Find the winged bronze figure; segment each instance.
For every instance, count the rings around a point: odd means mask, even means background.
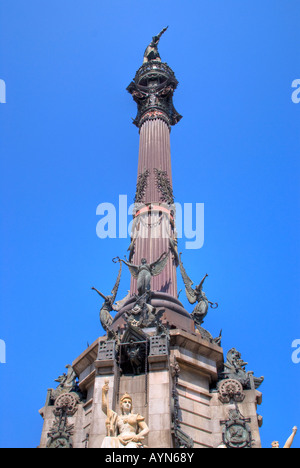
[[[162,273],[167,263],[169,256],[170,250],[168,253],[164,252],[159,258],[158,260],[150,264],[148,264],[145,258],[142,259],[140,265],[135,265],[133,264],[118,258],[118,261],[122,262],[127,265],[131,274],[133,278],[137,279],[137,284],[138,294],[140,297],[147,293],[151,291],[151,281],[152,277],[157,276]]]
[[[104,302],[100,311],[100,321],[103,328],[106,332],[108,332],[113,322],[113,319],[111,315],[111,311],[116,309],[114,303],[116,298],[120,283],[122,270],[122,265],[120,261],[120,267],[117,279],[113,289],[111,292],[111,295],[106,296],[99,291],[93,287],[91,289],[97,292],[104,300]]]
[[[192,287],[194,283],[192,281],[187,274],[182,262],[181,257],[181,252],[179,255],[179,261],[180,269],[183,281],[184,281],[186,293],[188,301],[192,304],[198,303],[195,308],[191,315],[196,325],[201,326],[208,312],[209,306],[215,309],[219,305],[208,300],[205,293],[202,288],[205,281],[208,276],[208,273],[204,276],[199,285],[194,288]]]

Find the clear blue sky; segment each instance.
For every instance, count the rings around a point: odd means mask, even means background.
[[[126,89],[142,61],[143,52],[153,35],[170,25],[160,44],[161,57],[173,68],[180,83],[174,98],[175,106],[184,118],[171,132],[174,190],[177,202],[205,203],[205,244],[201,250],[184,252],[186,267],[196,283],[207,273],[206,294],[220,305],[207,318],[204,325],[216,337],[222,328],[224,353],[235,346],[256,376],[264,376],[262,405],[258,412],[265,418],[261,433],[263,445],[268,448],[275,438],[282,446],[294,425],[300,426],[299,395],[299,366],[292,362],[292,341],[300,338],[299,319],[300,302],[299,187],[300,163],[299,119],[300,105],[291,101],[293,79],[299,79],[300,5],[298,0],[188,0],[167,0],[150,3],[143,0],[86,0],[53,0],[47,3],[36,0],[0,0],[0,79],[6,80],[7,104],[0,104],[0,189],[1,207],[0,230],[0,302],[1,314],[0,337],[7,345],[7,364],[0,364],[0,447],[38,447],[43,421],[37,411],[44,405],[47,389],[55,386],[54,381],[79,354],[103,332],[99,323],[99,299],[90,289],[93,285],[107,294],[112,289],[117,269],[110,259],[127,254],[128,240],[100,240],[96,235],[96,207],[103,202],[117,203],[119,194],[127,194],[131,203],[135,192],[139,135],[131,120],[137,109]],[[124,269],[119,298],[129,289],[129,274]],[[294,447],[300,447],[300,432],[296,437]]]

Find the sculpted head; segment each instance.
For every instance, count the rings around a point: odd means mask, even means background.
[[[132,399],[130,395],[126,393],[125,393],[120,400],[120,407],[123,415],[125,413],[123,412],[130,413],[132,410]]]
[[[143,265],[147,264],[147,260],[144,258],[142,258],[141,263]]]
[[[105,300],[105,303],[111,305],[113,301],[113,296],[107,296]]]
[[[279,442],[277,441],[273,441],[271,445],[273,449],[274,448],[281,448],[279,446]]]

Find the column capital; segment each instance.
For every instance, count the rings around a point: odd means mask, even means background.
[[[169,127],[178,123],[182,117],[175,109],[173,103],[173,94],[178,84],[178,82],[172,69],[165,63],[156,60],[143,64],[136,73],[135,77],[127,88],[127,90],[132,96],[138,107],[137,117],[132,121],[139,129],[146,120],[160,119],[165,121]]]

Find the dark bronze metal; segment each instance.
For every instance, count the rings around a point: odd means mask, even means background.
[[[142,259],[140,265],[135,265],[121,259],[119,260],[129,267],[129,269],[132,276],[137,279],[138,294],[141,298],[145,293],[149,293],[151,290],[151,278],[160,274],[161,274],[165,267],[169,256],[169,251],[168,253],[164,252],[159,258],[158,260],[150,264],[148,264],[145,258]]]
[[[158,44],[162,35],[167,31],[168,27],[165,27],[157,36],[153,36],[151,43],[148,45],[145,51],[144,56],[144,63],[147,63],[154,60],[157,61],[161,61],[161,59],[158,50]]]
[[[200,328],[208,312],[209,305],[212,308],[217,308],[219,304],[210,302],[207,298],[203,290],[202,290],[204,282],[208,275],[206,274],[202,280],[199,285],[193,288],[193,283],[187,274],[182,262],[181,257],[182,254],[180,252],[179,259],[180,269],[183,281],[184,281],[187,298],[190,304],[195,304],[197,301],[197,305],[191,315],[195,323],[196,328]]]
[[[169,127],[178,123],[182,117],[175,109],[173,103],[173,94],[178,85],[178,81],[175,77],[173,70],[166,64],[158,60],[153,60],[143,64],[137,72],[134,79],[126,89],[132,96],[138,107],[138,112],[136,118],[132,121],[137,127],[141,127],[145,120],[160,119],[164,120]]]
[[[100,321],[103,328],[106,332],[110,331],[110,328],[113,322],[113,319],[111,315],[111,311],[116,310],[114,303],[116,298],[120,283],[122,270],[122,265],[120,261],[120,267],[117,279],[113,289],[110,295],[106,296],[99,291],[93,287],[91,289],[97,292],[104,301],[100,311]],[[116,263],[116,259],[113,259],[114,263]]]
[[[258,378],[254,376],[252,371],[246,371],[246,366],[248,363],[243,360],[240,353],[234,347],[228,351],[225,364],[222,372],[220,373],[219,378],[220,380],[225,379],[234,379],[239,381],[242,385],[244,389],[256,389],[264,382],[264,377]]]

